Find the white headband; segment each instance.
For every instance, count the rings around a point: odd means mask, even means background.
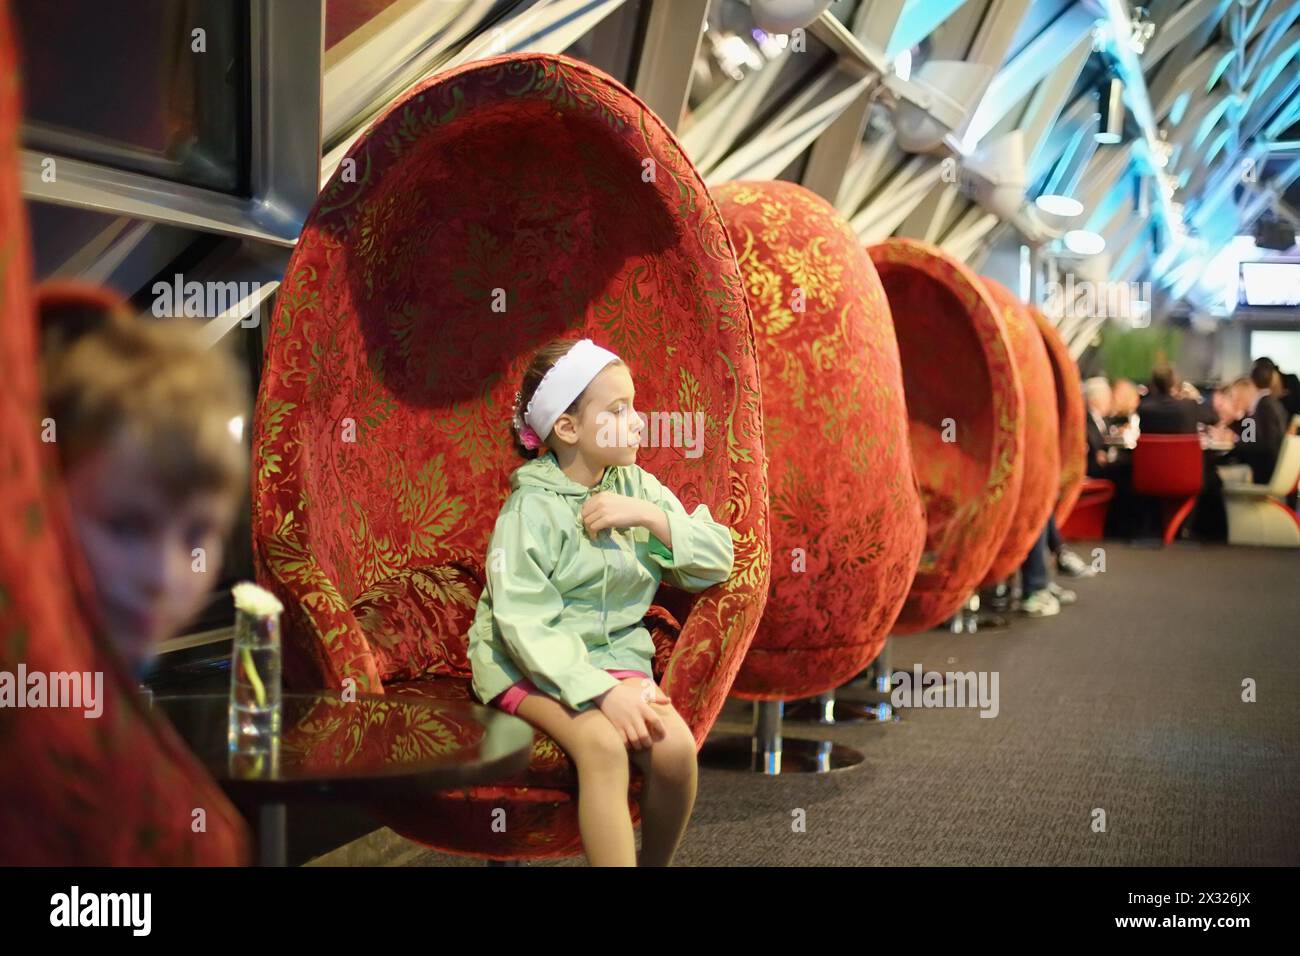
[[[555,422],[584,390],[602,369],[619,358],[615,354],[597,345],[590,339],[581,339],[544,375],[526,409],[523,419],[543,441],[549,436]]]

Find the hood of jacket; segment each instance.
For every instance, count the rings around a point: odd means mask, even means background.
[[[588,488],[564,474],[554,453],[549,451],[517,468],[510,475],[510,486],[513,492],[526,487],[539,488],[553,493],[566,503],[574,518],[579,534],[585,536],[586,532],[581,519],[581,509],[591,494],[614,489],[617,485],[620,469],[616,466],[607,466],[598,485]],[[609,563],[609,546],[605,543],[609,540],[610,529],[600,532],[593,544],[601,549],[603,562],[601,590],[601,618],[605,642],[609,641],[607,594]]]

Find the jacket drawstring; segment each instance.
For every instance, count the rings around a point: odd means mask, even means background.
[[[608,560],[607,549],[597,544],[602,556],[601,613],[601,619],[604,643],[610,645],[609,635],[607,599],[607,581],[609,564]],[[587,530],[583,526],[580,513],[577,517],[581,533],[585,534]],[[592,492],[588,491],[581,499],[585,502]],[[613,533],[611,529],[611,538]]]
[[[601,605],[602,623],[604,635],[604,641],[607,646],[610,643],[609,634],[606,594],[606,587],[608,572],[608,558],[605,554],[605,549],[601,548],[603,563],[602,578]]]

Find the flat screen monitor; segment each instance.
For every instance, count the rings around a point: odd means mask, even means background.
[[[1300,371],[1300,331],[1278,330],[1252,330],[1250,334],[1250,347],[1249,352],[1251,359],[1266,356],[1274,361],[1285,372]]]
[[[1300,262],[1241,262],[1241,304],[1254,307],[1300,307]]]

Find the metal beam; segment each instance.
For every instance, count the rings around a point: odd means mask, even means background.
[[[1042,155],[1048,134],[1057,123],[1087,59],[1091,53],[1091,38],[1083,35],[1060,59],[1058,65],[1034,91],[1019,125],[1024,133],[1026,149],[1026,166],[1032,181],[1046,167]]]
[[[707,0],[661,0],[652,0],[633,86],[634,92],[676,133],[685,109],[695,62],[698,54],[709,4]]]
[[[996,74],[970,121],[963,137],[963,145],[970,150],[1020,101],[1057,66],[1061,49],[1072,49],[1081,38],[1089,35],[1095,21],[1080,5],[1071,8],[1034,39]]]
[[[864,89],[831,123],[812,145],[808,162],[802,177],[802,184],[831,202],[835,202],[844,184],[851,160],[860,145],[872,102],[872,90]]]
[[[733,179],[769,179],[775,177],[828,129],[844,111],[853,107],[875,82],[875,78],[869,76],[853,81],[840,74],[831,78],[827,86],[829,93],[812,107],[790,121],[773,129],[764,129],[751,140],[730,154],[706,174],[706,183],[713,184]]]

